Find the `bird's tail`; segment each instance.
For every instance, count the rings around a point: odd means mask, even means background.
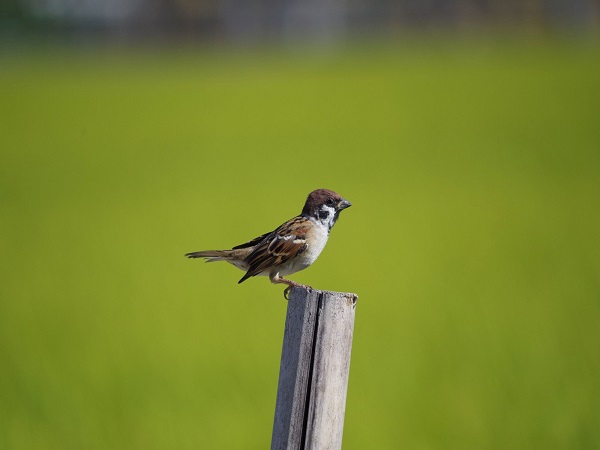
[[[209,250],[205,251],[201,251],[193,252],[185,254],[186,258],[205,258],[207,262],[212,262],[225,260],[226,261],[234,257],[232,250]]]

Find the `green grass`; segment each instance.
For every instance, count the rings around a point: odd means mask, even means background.
[[[225,264],[205,265],[182,257],[188,251],[235,245],[264,232],[299,212],[307,192],[321,186],[338,191],[355,205],[342,216],[323,255],[314,266],[291,278],[318,288],[359,293],[343,449],[583,449],[600,447],[600,83],[599,48],[564,42],[449,42],[369,44],[318,55],[264,50],[237,54],[214,50],[96,51],[35,50],[2,58],[0,72],[0,449],[268,448],[270,440],[286,305],[281,289],[260,278],[236,285],[242,273]]]

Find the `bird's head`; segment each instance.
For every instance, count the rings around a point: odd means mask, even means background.
[[[330,230],[337,220],[341,211],[351,206],[350,202],[346,200],[338,194],[328,189],[317,189],[308,195],[306,202],[302,211],[302,215],[313,218],[324,225]]]

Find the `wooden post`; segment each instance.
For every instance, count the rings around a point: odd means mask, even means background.
[[[356,302],[358,297],[354,294],[324,291],[295,287],[290,291],[286,320],[271,446],[271,450],[298,450],[341,449]]]

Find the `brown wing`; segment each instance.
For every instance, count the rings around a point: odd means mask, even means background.
[[[258,246],[245,260],[249,265],[249,269],[245,275],[238,283],[245,281],[248,278],[259,274],[264,271],[282,264],[305,251],[307,247],[306,236],[309,230],[305,217],[298,217],[284,224],[277,229],[264,239]]]
[[[231,249],[239,249],[251,247],[256,245],[259,243],[268,236],[274,233],[275,232],[269,232],[255,238],[245,243],[236,246]]]

